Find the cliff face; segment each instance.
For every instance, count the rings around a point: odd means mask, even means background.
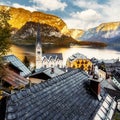
[[[76,39],[84,34],[84,31],[80,29],[69,29],[69,35],[70,35],[75,39]]]
[[[24,25],[25,25],[26,22],[31,22],[29,21],[34,22],[38,22],[42,24],[47,24],[51,26],[55,27],[61,31],[66,28],[67,31],[67,29],[66,25],[63,20],[56,16],[48,14],[41,12],[31,12],[27,10],[20,8],[15,8],[4,6],[0,6],[0,10],[3,9],[9,10],[11,18],[9,22],[12,27],[15,28],[19,29]]]
[[[81,33],[82,30],[69,30],[66,25],[64,21],[60,18],[56,16],[49,14],[48,14],[41,12],[31,12],[27,10],[20,8],[14,8],[6,6],[0,6],[0,10],[6,9],[4,10],[9,10],[9,11],[11,18],[9,21],[9,23],[15,31],[16,30],[21,28],[28,22],[39,22],[41,24],[46,24],[54,28],[57,28],[62,34],[73,37],[73,38],[77,38],[78,35],[81,35],[82,31]],[[14,35],[14,32],[13,33]]]
[[[40,32],[42,43],[45,45],[51,45],[49,44],[60,46],[68,46],[72,43],[76,43],[77,41],[71,37],[69,36],[67,36],[63,34],[56,28],[46,24],[40,24]],[[38,27],[38,23],[32,22],[28,22],[24,25],[18,30],[17,31],[16,33],[12,35],[12,39],[14,42],[15,43],[20,45],[21,44],[35,44],[35,41]]]
[[[111,43],[115,42],[120,43],[120,22],[112,22],[108,23],[104,23],[99,25],[98,27],[92,28],[85,32],[84,33],[83,35],[79,37],[80,40],[89,41],[97,41]]]
[[[112,22],[108,23],[104,23],[99,25],[96,30],[98,31],[96,32],[103,31],[114,31],[118,29],[119,29],[120,25],[120,22]]]
[[[17,44],[34,44],[36,36],[37,27],[37,23],[40,23],[41,25],[41,33],[43,45],[44,44],[48,43],[46,44],[64,45],[70,45],[68,44],[73,43],[77,41],[71,37],[70,33],[69,30],[68,30],[66,25],[63,20],[56,16],[49,14],[48,14],[41,12],[31,12],[27,10],[20,8],[15,8],[4,6],[0,6],[0,10],[8,10],[10,14],[11,19],[8,21],[12,28],[12,40]]]

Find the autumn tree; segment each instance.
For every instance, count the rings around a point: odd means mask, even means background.
[[[4,66],[3,65],[2,56],[7,54],[7,53],[10,49],[11,43],[10,38],[11,32],[11,28],[8,22],[9,19],[10,21],[10,15],[8,11],[6,10],[0,10],[0,78],[2,76],[4,72],[3,73]]]
[[[9,32],[11,32],[11,28],[8,22],[9,18],[10,20],[10,15],[8,11],[3,10],[1,11],[0,12],[0,58],[3,54],[4,55],[10,50],[11,40],[10,42],[10,37],[11,33]]]

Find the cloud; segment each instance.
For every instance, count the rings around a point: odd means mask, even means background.
[[[49,11],[59,10],[63,11],[65,8],[66,6],[67,8],[67,4],[64,2],[59,1],[61,0],[31,0],[30,2],[34,3],[34,8],[35,6],[38,10],[42,10],[46,11],[51,10]]]
[[[94,1],[92,0],[87,1],[89,0],[74,0],[73,4],[81,8],[89,9],[93,9],[102,8],[102,5],[97,3],[97,1],[95,0]]]
[[[120,12],[119,14],[120,9],[119,11],[120,4],[120,0],[115,1],[113,0],[109,0],[109,2],[105,5],[104,5],[102,10],[101,10],[103,14],[103,21],[120,21],[120,14],[119,16]]]
[[[98,22],[93,22],[85,21],[73,18],[70,19],[66,18],[64,19],[63,19],[67,25],[67,26],[70,30],[71,28],[76,29],[81,29],[86,30],[90,28],[96,27],[98,24]]]
[[[69,28],[76,28],[80,29],[78,28],[83,29],[85,30],[89,28],[94,27],[99,23],[101,16],[100,14],[95,11],[91,9],[86,10],[81,12],[76,11],[78,12],[74,12],[70,14],[71,16],[71,18],[69,19],[64,19],[67,24]]]
[[[98,0],[93,0],[95,1],[91,0],[87,1],[89,0],[76,0],[72,3],[75,5],[85,10],[86,9],[92,9],[99,13],[99,15],[100,13],[102,17],[101,18],[101,22],[106,21],[104,22],[111,21],[120,20],[119,12],[120,0],[114,1],[116,0],[108,0],[104,3],[101,3],[101,4],[96,1]]]
[[[6,1],[0,1],[0,5],[6,5],[6,6],[11,4],[11,2],[9,1],[4,2]]]
[[[0,5],[13,6],[11,7],[19,8],[23,8],[32,12],[37,10],[37,9],[31,6],[27,6],[16,3],[12,3],[9,1],[5,1],[7,2],[0,2]]]
[[[68,27],[73,28],[77,28],[86,29],[97,26],[102,23],[109,22],[111,22],[120,21],[119,8],[120,4],[120,0],[115,1],[113,0],[107,0],[106,2],[102,3],[101,4],[97,2],[99,0],[88,0],[90,1],[86,0],[74,0],[73,4],[79,7],[81,11],[74,12],[70,14],[71,18],[69,19],[64,19],[66,22],[68,26]]]
[[[94,10],[90,9],[80,12],[75,12],[71,13],[71,16],[74,18],[79,19],[85,21],[94,22],[100,19],[101,15]]]
[[[33,11],[35,11],[38,10],[33,7],[22,5],[21,5],[17,3],[13,3],[12,6],[16,8],[23,8],[32,12]]]

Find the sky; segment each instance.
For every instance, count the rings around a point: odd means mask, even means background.
[[[35,11],[39,11],[55,15],[61,18],[66,23],[68,28],[70,29],[72,28],[76,29],[80,29],[87,30],[87,29],[95,27],[101,24],[101,23],[112,22],[120,21],[120,0],[0,0],[0,5],[4,5],[11,6],[17,8],[23,8],[28,10],[32,12]]]

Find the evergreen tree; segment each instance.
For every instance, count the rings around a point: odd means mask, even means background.
[[[30,63],[27,57],[25,56],[23,60],[23,62],[28,68],[30,65]]]

